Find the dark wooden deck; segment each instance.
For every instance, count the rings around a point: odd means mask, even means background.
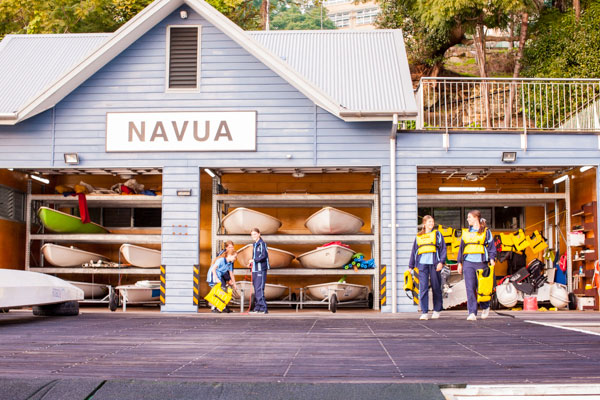
[[[23,311],[0,315],[0,377],[24,377],[121,379],[125,378],[215,382],[375,382],[469,383],[600,383],[600,336],[532,324],[518,318],[496,315],[485,321],[469,322],[464,320],[464,313],[446,313],[437,321],[418,321],[418,314],[391,316],[333,315],[329,313],[257,316],[200,314],[187,316],[176,316],[153,313],[124,313],[86,312],[77,317],[50,318],[36,317]]]

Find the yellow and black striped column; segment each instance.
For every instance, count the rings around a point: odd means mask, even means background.
[[[380,306],[382,307],[386,305],[387,298],[386,297],[386,265],[381,265],[380,270]]]
[[[193,302],[196,307],[198,307],[199,306],[200,294],[199,295],[200,289],[200,269],[199,265],[194,265],[193,268]]]
[[[160,265],[160,300],[161,306],[165,306],[166,290],[166,266],[164,265]]]

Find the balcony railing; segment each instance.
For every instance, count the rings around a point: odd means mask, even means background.
[[[430,130],[484,130],[507,131],[600,131],[600,79],[529,79],[497,78],[441,78],[422,78],[417,91],[417,100],[420,113],[417,122],[417,129]]]

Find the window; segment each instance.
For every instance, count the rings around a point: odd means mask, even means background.
[[[193,27],[186,26],[184,27],[169,27],[168,32],[168,40],[169,46],[168,53],[169,57],[168,68],[168,89],[197,89],[199,86],[199,71],[200,37],[199,33],[200,27],[195,26]]]
[[[24,216],[25,194],[9,187],[0,185],[0,218],[6,219],[19,222],[24,222]]]
[[[339,28],[349,26],[350,22],[350,14],[349,12],[345,12],[343,13],[339,13],[328,15],[330,19],[334,22],[335,26]]]
[[[468,212],[474,209],[480,210],[482,218],[486,219],[488,227],[495,230],[516,230],[524,227],[524,207],[475,207],[422,207],[418,208],[418,225],[422,224],[422,218],[426,215],[433,215],[436,225],[440,224],[444,226],[448,226],[459,229],[468,227],[467,218]]]
[[[353,0],[325,0],[322,5],[329,6],[327,5],[343,4],[349,3]]]
[[[379,9],[377,8],[368,8],[370,9],[365,9],[357,11],[356,16],[356,24],[358,25],[362,25],[371,24],[375,23],[377,17],[379,13]]]

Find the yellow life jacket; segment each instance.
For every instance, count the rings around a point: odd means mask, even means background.
[[[476,272],[478,286],[477,293],[477,302],[487,302],[491,300],[494,284],[494,267],[490,265],[488,268],[481,269],[477,269]]]
[[[545,239],[542,235],[538,230],[535,230],[533,234],[530,237],[530,246],[533,252],[536,253],[540,252],[548,248],[548,245]]]
[[[413,300],[414,305],[419,305],[419,289],[418,268],[414,268],[413,271],[409,269],[404,272],[404,289],[408,297]]]
[[[438,226],[437,230],[443,235],[444,239],[445,242],[447,246],[451,246],[453,242],[454,234],[455,230],[451,227],[444,228],[442,225],[438,225]]]
[[[514,251],[514,248],[513,235],[511,234],[500,233],[500,236],[502,244],[502,250],[503,252],[508,251]]]
[[[485,242],[487,234],[487,229],[486,227],[482,233],[474,232],[470,232],[468,228],[462,229],[462,234],[461,238],[465,245],[463,250],[463,254],[485,254]]]
[[[437,250],[436,243],[437,245],[437,231],[433,229],[430,233],[426,233],[417,235],[416,240],[418,248],[417,254],[431,253],[435,253]]]
[[[452,241],[452,243],[449,249],[448,248],[447,258],[452,260],[456,260],[459,250],[460,250],[461,238],[455,236]]]
[[[528,238],[525,234],[523,230],[524,229],[519,229],[517,233],[513,234],[513,238],[514,246],[515,247],[517,251],[522,251],[528,247],[529,247],[531,243],[530,242]]]

